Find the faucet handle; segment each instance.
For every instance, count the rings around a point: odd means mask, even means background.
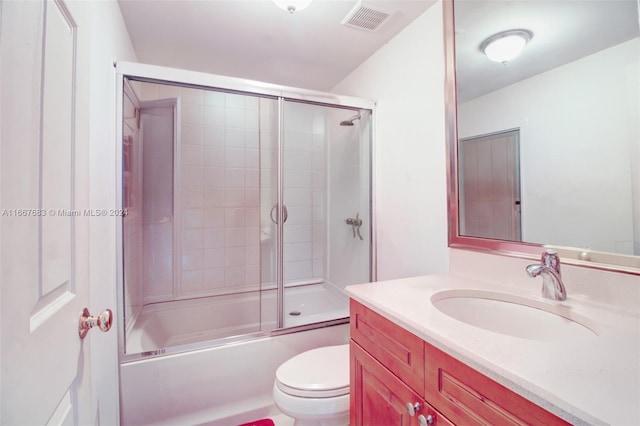
[[[541,262],[542,264],[550,268],[553,268],[560,276],[560,260],[557,251],[552,249],[547,249],[542,253]]]

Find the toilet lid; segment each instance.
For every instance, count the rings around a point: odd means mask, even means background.
[[[303,397],[329,397],[349,394],[349,344],[336,346],[322,347],[307,351],[297,355],[282,364],[276,371],[276,385],[284,392],[291,395]]]

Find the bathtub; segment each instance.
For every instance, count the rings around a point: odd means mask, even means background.
[[[133,323],[126,336],[126,354],[140,353],[151,354],[160,349],[229,337],[276,329],[275,317],[276,307],[276,289],[262,291],[262,301],[260,292],[248,292],[237,294],[151,304],[144,307]],[[348,298],[342,291],[328,284],[312,284],[285,288],[284,327],[291,327],[349,317]]]
[[[317,329],[257,339],[204,349],[122,363],[120,368],[121,425],[201,425],[224,426],[235,425],[280,414],[273,404],[271,393],[275,375],[275,371],[282,362],[299,353],[316,347],[349,343],[349,324],[342,324]]]

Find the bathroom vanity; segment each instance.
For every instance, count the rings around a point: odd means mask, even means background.
[[[507,287],[450,275],[420,277],[351,286],[347,288],[351,301],[351,425],[383,424],[414,425],[534,424],[543,425],[578,424],[640,424],[640,387],[638,317],[631,312],[614,312],[602,306],[569,297],[566,302],[550,302],[538,296],[539,288]],[[536,323],[527,323],[529,315],[538,323],[538,314],[559,317],[557,332],[543,333],[550,324],[540,324],[542,334],[536,334]],[[478,299],[497,304],[489,305],[495,315],[477,315],[473,303]],[[455,317],[456,313],[440,301],[445,299],[459,304],[471,317]],[[524,310],[511,312],[504,318],[501,303]],[[501,323],[493,328],[491,316]],[[575,326],[585,328],[585,333],[576,332]]]

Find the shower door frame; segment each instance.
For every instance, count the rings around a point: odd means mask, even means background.
[[[372,101],[359,98],[250,80],[166,67],[130,62],[116,62],[115,66],[116,80],[116,141],[121,141],[123,136],[123,93],[126,78],[155,83],[177,84],[187,87],[218,90],[222,92],[262,96],[278,99],[278,137],[277,218],[283,218],[283,205],[282,201],[283,187],[282,150],[284,131],[282,109],[285,101],[356,110],[366,109],[371,111],[371,129],[369,167],[370,258],[369,273],[372,281],[377,280],[377,264],[376,253],[377,242],[375,212],[375,176],[376,104]],[[211,347],[211,342],[206,341],[160,349],[154,351],[130,354],[125,353],[124,293],[123,222],[118,222],[116,228],[117,303],[116,312],[118,336],[118,349],[120,362],[128,362],[158,356]],[[275,329],[215,340],[219,345],[260,337],[283,334],[317,328],[319,324],[311,324],[283,329],[284,301],[283,252],[283,227],[280,222],[278,228],[276,273],[277,281],[277,321]],[[123,183],[122,142],[116,142],[116,197],[118,209],[123,208]],[[345,319],[337,319],[323,322],[322,326],[345,323]]]

